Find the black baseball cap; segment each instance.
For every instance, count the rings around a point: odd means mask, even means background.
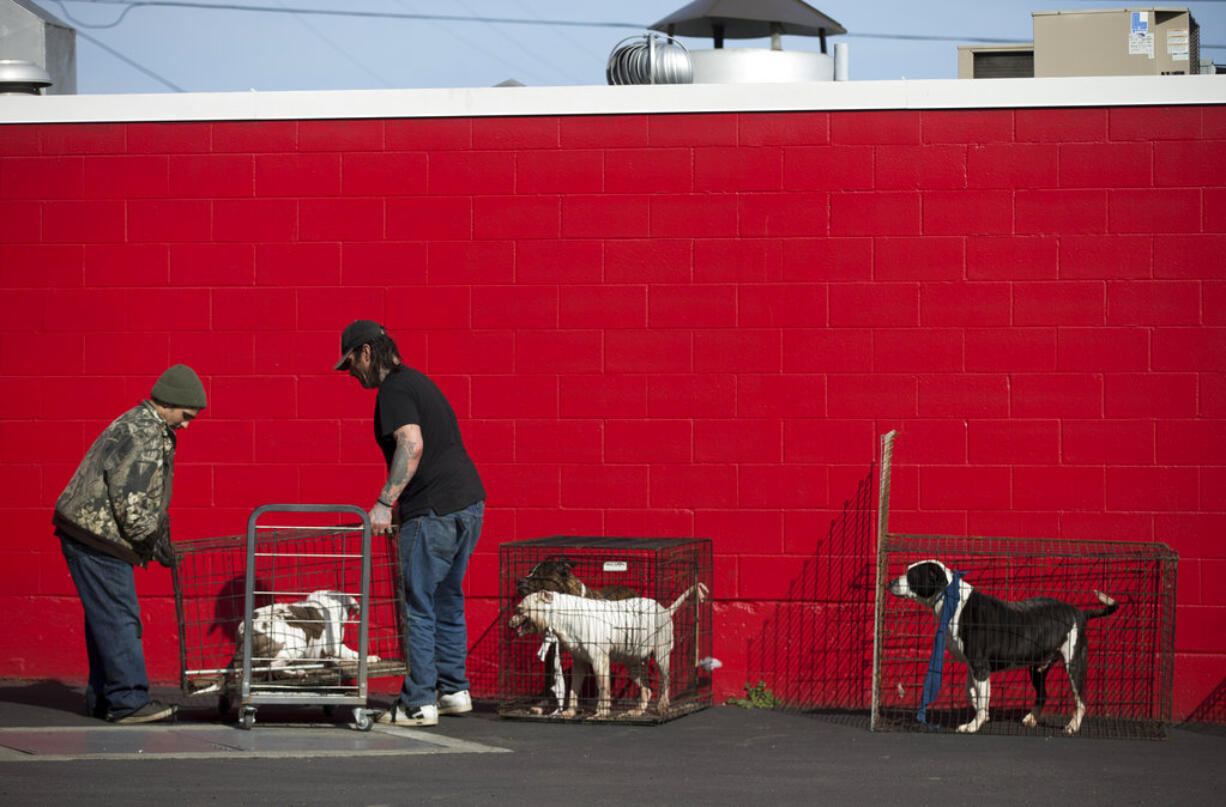
[[[351,351],[385,334],[383,327],[374,321],[366,320],[355,320],[343,330],[341,337],[341,357],[334,369],[339,371],[347,369]]]

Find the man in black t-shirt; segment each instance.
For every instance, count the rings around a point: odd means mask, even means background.
[[[395,343],[375,321],[357,320],[344,329],[341,340],[341,358],[334,369],[347,371],[367,389],[377,389],[373,433],[388,466],[388,478],[369,514],[373,532],[380,534],[392,532],[392,508],[397,509],[401,526],[398,541],[404,590],[410,668],[397,703],[379,718],[380,723],[420,726],[437,725],[439,714],[461,714],[472,710],[466,671],[467,639],[462,581],[482,526],[485,492],[479,475],[464,446],[455,414],[444,394],[426,375],[403,364]]]

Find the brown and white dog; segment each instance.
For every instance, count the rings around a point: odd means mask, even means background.
[[[516,589],[519,596],[524,597],[537,591],[550,591],[601,600],[620,600],[639,596],[639,592],[624,585],[612,585],[596,589],[590,588],[574,574],[572,561],[562,556],[553,556],[536,564],[525,577],[519,578],[516,582]]]
[[[973,733],[989,720],[990,676],[993,672],[1029,667],[1035,694],[1034,708],[1021,721],[1028,727],[1036,727],[1046,701],[1046,675],[1055,662],[1063,660],[1071,685],[1076,709],[1063,731],[1070,735],[1078,732],[1086,711],[1084,696],[1088,649],[1085,622],[1114,613],[1119,607],[1115,600],[1100,591],[1093,591],[1102,608],[1083,610],[1056,599],[1043,596],[1009,603],[978,591],[963,579],[958,585],[959,601],[945,629],[951,655],[968,667],[967,692],[976,716],[958,727],[958,732]],[[940,621],[945,592],[955,578],[951,570],[937,560],[925,560],[910,565],[905,574],[888,583],[892,595],[914,600],[932,609]]]
[[[578,695],[586,672],[585,665],[591,667],[597,680],[597,717],[608,717],[610,713],[610,664],[615,662],[627,665],[633,681],[639,688],[638,706],[626,714],[636,716],[645,713],[653,692],[647,686],[647,662],[654,656],[661,686],[656,710],[665,715],[669,708],[670,655],[673,647],[673,615],[688,597],[696,591],[699,603],[706,598],[707,588],[699,582],[688,589],[666,608],[653,599],[641,597],[618,600],[600,600],[549,591],[530,592],[518,605],[509,625],[519,635],[552,632],[573,657],[571,690],[567,709],[562,712],[562,717],[574,717],[578,710]]]
[[[345,624],[355,618],[358,604],[353,596],[332,590],[317,590],[301,601],[289,603],[276,603],[255,609],[252,615],[252,659],[266,662],[273,671],[296,677],[305,676],[305,670],[295,666],[297,662],[315,660],[358,661],[359,653],[343,643]],[[244,638],[244,625],[240,623],[237,638],[240,648]],[[369,663],[380,661],[377,655],[367,655]]]

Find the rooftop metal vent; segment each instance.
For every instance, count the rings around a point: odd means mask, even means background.
[[[7,95],[27,94],[32,95],[41,95],[43,89],[52,85],[51,77],[46,70],[30,61],[13,59],[0,59],[0,94]]]
[[[611,85],[663,84],[687,84],[693,82],[693,67],[689,53],[683,45],[672,38],[650,33],[623,39],[615,46],[610,54],[606,70],[607,83]]]

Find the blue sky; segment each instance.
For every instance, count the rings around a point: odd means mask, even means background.
[[[531,86],[604,84],[606,57],[616,44],[685,5],[689,0],[276,0],[186,0],[185,5],[95,0],[35,0],[51,13],[78,28],[78,92],[115,93],[479,87],[513,78]],[[851,76],[853,80],[956,78],[956,46],[979,40],[1031,40],[1031,11],[1123,7],[1126,3],[1061,1],[1036,4],[1034,0],[944,0],[930,5],[907,0],[819,0],[810,4],[842,24],[850,36],[830,38],[849,44]],[[1200,26],[1203,45],[1226,45],[1226,1],[1187,2]],[[523,19],[527,24],[412,18],[408,14]],[[784,49],[818,50],[815,38],[784,36]],[[767,47],[767,40],[729,40],[727,47]],[[1201,54],[1226,63],[1226,49],[1205,49]],[[710,48],[710,40],[681,39],[689,48]],[[309,14],[305,10],[354,12],[350,16]],[[553,21],[607,23],[612,25],[561,25]],[[242,11],[239,6],[280,10]]]

